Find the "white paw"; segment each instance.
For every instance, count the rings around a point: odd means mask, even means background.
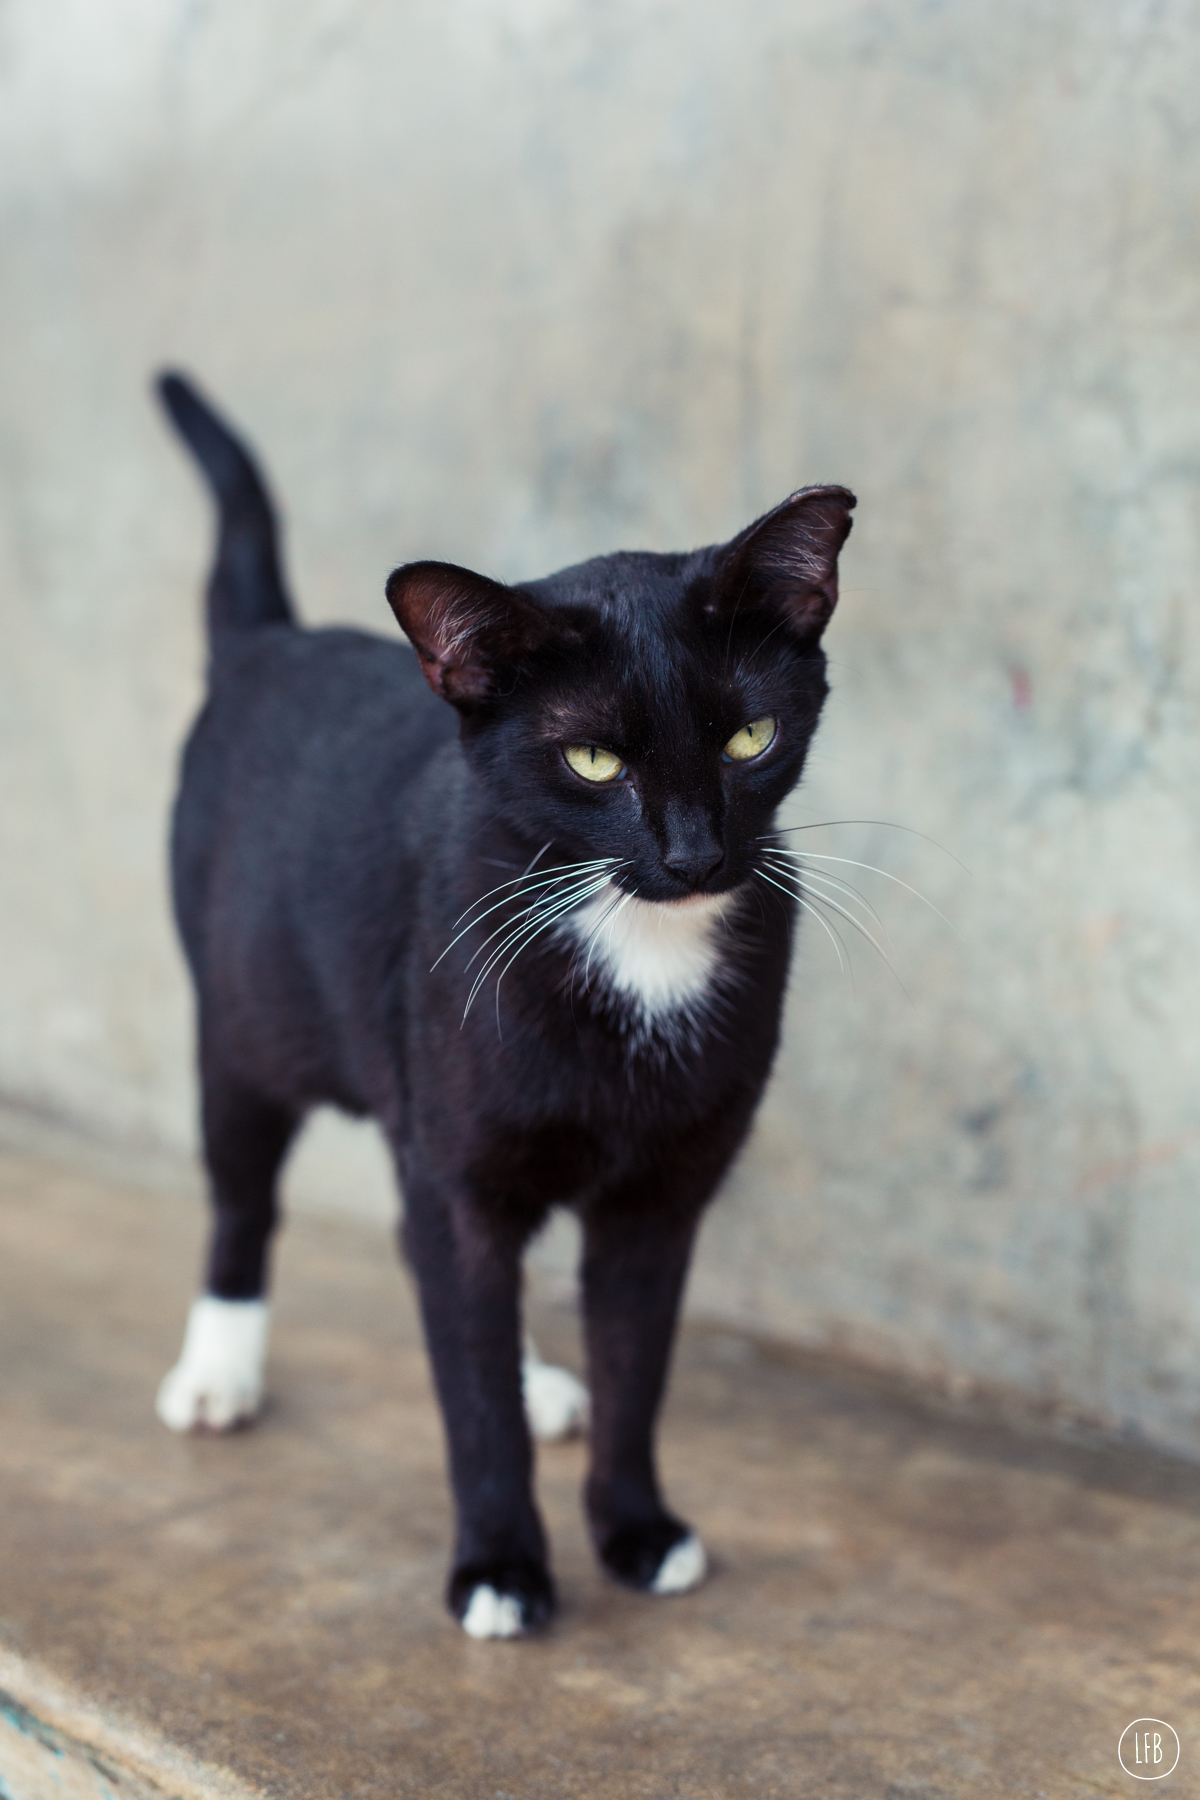
[[[226,1431],[256,1415],[262,1403],[269,1310],[264,1300],[230,1301],[203,1295],[191,1305],[180,1362],[164,1377],[157,1394],[156,1411],[162,1423],[181,1433],[197,1429]]]
[[[523,1396],[526,1415],[533,1436],[540,1441],[550,1442],[567,1438],[586,1429],[589,1417],[589,1397],[587,1388],[570,1371],[541,1362],[533,1345],[528,1343],[522,1367]]]
[[[473,1590],[469,1603],[461,1621],[463,1630],[472,1637],[478,1639],[509,1639],[522,1635],[524,1631],[520,1602],[513,1596],[500,1594],[489,1585],[480,1585]]]
[[[700,1584],[707,1574],[707,1557],[702,1543],[696,1535],[690,1533],[669,1551],[661,1564],[650,1591],[657,1595],[668,1595],[686,1591]]]

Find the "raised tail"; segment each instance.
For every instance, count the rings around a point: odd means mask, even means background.
[[[267,487],[250,454],[188,380],[173,371],[159,375],[156,388],[167,413],[206,474],[218,506],[217,549],[207,587],[207,610],[210,639],[214,652],[226,633],[273,623],[293,623],[294,616],[281,575],[276,516]]]

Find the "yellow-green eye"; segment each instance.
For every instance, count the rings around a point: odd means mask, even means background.
[[[746,725],[733,735],[724,747],[723,755],[726,760],[741,762],[752,760],[761,755],[773,743],[776,733],[776,720],[771,716],[765,716]]]
[[[571,745],[564,748],[564,756],[571,769],[586,780],[596,783],[611,782],[624,773],[624,766],[620,758],[612,752],[601,747],[586,745]]]

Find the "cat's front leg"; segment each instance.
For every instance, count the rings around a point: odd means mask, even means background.
[[[664,1204],[660,1183],[647,1181],[635,1191],[612,1198],[585,1220],[583,1292],[591,1405],[591,1466],[584,1497],[597,1553],[609,1573],[623,1583],[658,1595],[680,1592],[699,1584],[708,1569],[700,1538],[665,1507],[658,1487],[653,1432],[664,1389],[676,1321],[700,1207],[698,1203]]]
[[[532,1496],[532,1444],[523,1400],[520,1313],[520,1260],[525,1234],[494,1220],[467,1190],[422,1176],[408,1165],[405,1182],[405,1248],[415,1272],[428,1345],[445,1427],[457,1518],[455,1553],[447,1589],[447,1605],[470,1636],[516,1637],[548,1621],[555,1607],[555,1593],[544,1532]]]

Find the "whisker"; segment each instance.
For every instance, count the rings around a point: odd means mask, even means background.
[[[607,877],[598,886],[587,890],[582,895],[574,894],[568,899],[546,907],[536,914],[533,920],[509,936],[497,949],[479,974],[468,998],[466,1012],[491,972],[511,948],[512,952],[497,978],[496,991],[497,1025],[499,1031],[499,988],[504,976],[522,952],[558,918],[583,902],[607,883]]]
[[[796,902],[805,910],[811,912],[826,932],[834,946],[842,974],[846,974],[846,964],[843,960],[843,946],[839,937],[835,931],[814,906],[810,905],[803,896],[784,886],[760,869],[756,869],[752,873]],[[846,959],[850,954],[846,949]],[[851,977],[853,981],[852,964]]]
[[[573,876],[567,882],[559,882],[546,893],[540,895],[528,905],[506,919],[489,933],[468,960],[466,967],[470,968],[496,937],[502,936],[514,926],[519,927],[521,922],[539,914],[540,908],[556,905],[559,901],[587,888],[596,880],[603,884],[610,878],[607,870],[599,874],[594,871],[590,874]]]
[[[527,945],[559,917],[573,910],[607,885],[607,875],[579,893],[549,902],[525,925],[499,947],[480,976],[480,980],[486,980],[487,976],[514,943],[516,947],[496,979],[496,994],[498,1007],[500,984],[508,970]]]
[[[431,972],[456,944],[487,917],[507,904],[538,888],[552,887],[607,866],[620,866],[617,859],[603,858],[591,863],[572,864],[528,884],[521,893],[509,894],[473,918],[468,917],[472,912],[500,888],[494,888],[482,896],[454,922],[462,927],[454,935],[431,967]],[[526,882],[528,871],[513,882],[501,884],[501,887],[514,888]],[[531,908],[539,902],[535,899],[531,904]]]
[[[608,879],[607,875],[578,882],[567,890],[559,889],[541,898],[496,928],[478,948],[467,964],[467,968],[487,952],[480,979],[485,979],[490,968],[524,932],[538,929],[543,921],[578,904],[595,890],[595,884],[604,885]],[[499,937],[502,941],[488,953],[487,946]]]
[[[809,889],[804,890],[815,905],[830,907],[848,922],[863,937],[871,944],[890,971],[907,998],[911,1000],[911,996],[883,948],[865,926],[835,900],[828,896]],[[799,883],[801,878],[798,873],[793,873],[790,878]]]
[[[622,903],[623,896],[618,891],[607,905],[599,918],[589,932],[583,948],[587,951],[582,985],[585,991],[588,985],[590,966],[593,952],[602,930],[606,926]],[[578,955],[574,961],[577,965]]]
[[[829,907],[834,911],[864,937],[884,960],[888,960],[884,949],[875,937],[851,912],[832,896],[805,885],[803,891],[815,904]]]
[[[918,837],[949,857],[967,874],[972,873],[952,851],[938,841],[918,830],[894,822],[874,819],[837,819],[813,822],[789,827],[776,827],[771,836],[809,830],[843,826],[870,826],[896,830]]]
[[[609,926],[622,909],[636,896],[636,889],[620,894],[606,910],[589,935],[586,947],[588,952],[584,970],[583,987],[586,992],[589,980],[590,964],[596,943],[602,929]]]
[[[794,881],[800,890],[810,895],[814,902],[830,906],[851,924],[883,957],[884,951],[875,938],[860,921],[834,898],[828,894],[808,887],[800,872],[792,870],[785,871],[777,869],[777,873],[784,874],[785,878]]]
[[[858,901],[876,922],[884,936],[890,943],[890,935],[885,922],[866,896],[851,884],[840,877],[825,871],[810,870],[804,862],[799,864],[807,881],[818,881],[831,885]],[[769,858],[773,856],[788,856],[795,858],[798,854],[779,851],[763,853]],[[782,868],[787,865],[775,864]]]
[[[877,874],[899,885],[920,900],[956,935],[960,935],[952,923],[928,897],[900,878],[881,868],[855,859],[812,852],[796,852],[784,847],[777,847],[776,854],[802,861],[806,859],[812,861],[831,861],[861,868]]]
[[[526,875],[532,872],[533,869],[545,852],[552,846],[553,840],[548,840],[533,856],[522,873]]]
[[[496,987],[496,996],[497,1024],[499,1030],[499,994],[500,984],[508,970],[516,959],[527,946],[524,944],[518,945],[513,955],[505,965],[497,978]],[[610,904],[603,915],[600,924],[603,924],[610,916],[614,910],[620,911],[620,906],[624,903],[623,899],[619,899]],[[603,888],[609,884],[607,875],[594,891],[603,893]],[[595,937],[595,931],[600,928],[598,926],[593,929],[591,936]],[[584,895],[584,901],[591,895]],[[632,898],[632,895],[627,895],[623,898]],[[560,914],[555,916],[561,916],[561,911]]]
[[[607,871],[603,876],[593,879],[591,884],[573,889],[566,895],[557,894],[547,897],[535,908],[530,908],[516,921],[510,921],[508,927],[501,927],[493,936],[508,931],[502,941],[491,954],[475,978],[464,1009],[464,1021],[475,998],[491,972],[510,949],[514,952],[501,976],[525,947],[555,919],[578,905],[608,884]]]
[[[540,920],[560,905],[571,906],[590,888],[586,880],[565,889],[557,888],[505,920],[490,933],[478,947],[465,966],[468,971],[479,958],[484,957],[483,978],[496,957],[503,956],[508,944],[515,941],[525,930],[536,927]]]
[[[585,869],[597,868],[614,862],[618,859],[607,857],[567,864],[557,869],[544,872],[534,881],[529,880],[534,871],[531,864],[521,874],[486,891],[457,917],[454,923],[458,924],[487,899],[507,889],[520,888],[525,885],[532,886],[554,881],[564,875]]]

